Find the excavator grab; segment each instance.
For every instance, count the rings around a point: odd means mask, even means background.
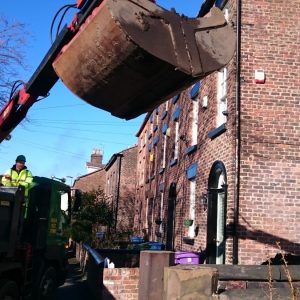
[[[141,114],[152,110],[166,100],[177,94],[194,83],[226,65],[233,56],[235,49],[235,35],[232,27],[227,23],[221,10],[215,7],[211,8],[208,14],[197,18],[190,18],[165,9],[148,0],[77,0],[77,7],[80,11],[74,17],[70,25],[63,28],[35,72],[23,88],[15,93],[0,112],[0,142],[9,137],[10,133],[25,117],[31,106],[42,96],[46,96],[59,78],[76,95],[93,106],[103,109],[120,118],[131,119]],[[215,1],[209,0],[212,6]]]
[[[188,18],[180,15],[173,11],[168,11],[147,0],[104,0],[93,12],[69,44],[65,46],[53,64],[54,69],[65,85],[75,94],[90,104],[110,112],[114,115],[121,118],[130,119],[153,109],[161,103],[198,80],[226,65],[232,57],[235,47],[233,30],[227,23],[222,12],[217,8],[212,8],[209,17],[201,18]]]

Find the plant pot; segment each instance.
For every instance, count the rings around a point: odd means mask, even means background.
[[[188,227],[192,225],[193,224],[193,220],[191,219],[185,219],[184,222],[184,226]]]

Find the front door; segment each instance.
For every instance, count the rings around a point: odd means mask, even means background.
[[[225,237],[226,215],[227,184],[226,183],[226,172],[223,163],[217,161],[213,166],[209,178],[208,194],[208,198],[207,225],[207,263],[212,264],[225,264]]]
[[[169,190],[168,199],[168,209],[166,235],[167,235],[166,240],[166,250],[170,250],[170,251],[174,250],[174,222],[175,218],[174,217],[175,213],[176,201],[176,184],[174,183],[172,183]]]
[[[225,259],[225,205],[225,193],[224,189],[211,189],[208,193],[208,212],[207,235],[207,259],[209,264],[223,264]]]

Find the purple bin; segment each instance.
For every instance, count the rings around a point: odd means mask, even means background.
[[[199,253],[191,252],[175,252],[175,264],[197,264],[202,263],[204,262],[200,262],[200,255]]]

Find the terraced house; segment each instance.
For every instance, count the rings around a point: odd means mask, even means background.
[[[236,30],[236,55],[226,67],[197,82],[187,90],[169,100],[147,115],[138,133],[138,148],[135,228],[138,233],[148,235],[151,240],[162,241],[168,249],[177,250],[205,251],[207,263],[259,264],[281,251],[300,256],[300,156],[299,152],[300,132],[300,24],[298,18],[300,11],[299,1],[243,0],[215,1]]]

